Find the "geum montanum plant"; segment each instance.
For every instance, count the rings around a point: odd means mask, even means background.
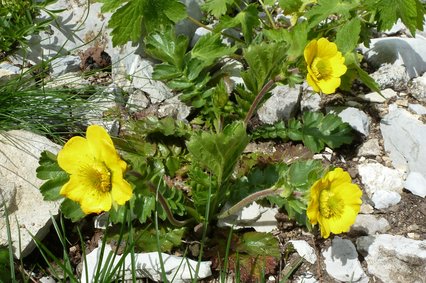
[[[98,126],[89,126],[85,138],[71,138],[57,156],[45,152],[40,159],[38,177],[47,181],[40,189],[46,200],[64,199],[60,208],[64,215],[76,222],[90,213],[108,212],[112,223],[140,222],[135,246],[144,251],[155,250],[159,247],[151,242],[157,235],[162,251],[169,251],[195,230],[195,236],[209,233],[207,227],[254,201],[282,208],[288,216],[310,229],[318,223],[322,238],[348,231],[360,209],[362,192],[343,169],[329,167],[314,159],[306,148],[293,146],[274,154],[245,152],[247,145],[254,140],[273,140],[277,142],[300,141],[312,152],[320,152],[325,146],[336,148],[353,141],[352,129],[336,115],[317,112],[299,113],[295,118],[270,125],[257,125],[252,119],[258,108],[270,95],[271,87],[280,84],[294,86],[306,80],[313,90],[325,95],[335,93],[338,88],[343,93],[351,91],[352,84],[357,78],[374,91],[380,91],[375,83],[361,67],[356,48],[361,43],[368,45],[374,28],[379,31],[389,29],[399,18],[413,33],[422,27],[424,8],[418,0],[394,0],[392,6],[385,0],[284,0],[276,1],[206,0],[203,5],[204,17],[200,21],[188,15],[185,7],[179,0],[130,0],[126,1],[102,0],[103,10],[113,12],[109,25],[114,45],[123,45],[130,41],[142,44],[146,55],[156,62],[152,76],[166,85],[193,110],[186,122],[171,117],[163,118],[135,116],[122,122],[126,128],[114,142],[119,150],[118,154],[105,130]],[[278,241],[272,236],[246,233],[234,252],[242,259],[244,255],[279,258]],[[209,31],[192,46],[186,35],[176,33],[175,25],[185,19]],[[242,83],[232,83],[232,66],[236,67]],[[160,224],[156,230],[151,226],[159,216]]]

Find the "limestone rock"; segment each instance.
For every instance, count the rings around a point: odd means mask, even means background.
[[[367,140],[365,143],[364,142],[358,150],[358,156],[378,156],[380,155],[382,151],[380,146],[379,144],[379,140],[375,138]]]
[[[306,241],[302,240],[291,240],[289,241],[297,252],[297,253],[307,261],[312,264],[313,264],[317,261],[317,257],[315,251]]]
[[[3,63],[0,63],[0,83],[2,83],[6,82],[11,79],[18,76],[21,72],[20,68],[17,67],[11,64],[5,62],[1,62]]]
[[[297,109],[300,99],[301,92],[299,86],[292,88],[288,86],[276,86],[272,91],[272,96],[259,108],[258,113],[260,121],[267,124],[272,124],[281,120],[287,120],[292,117]]]
[[[426,176],[426,143],[424,142],[426,139],[426,125],[420,121],[406,110],[399,108],[395,105],[390,105],[389,112],[382,120],[380,124],[380,128],[384,141],[384,147],[392,161],[393,166],[409,172],[411,171],[420,173],[424,176]]]
[[[80,64],[81,60],[79,56],[68,55],[68,56],[59,57],[52,60],[50,65],[52,70],[51,73],[52,77],[58,77],[67,73],[80,71]]]
[[[148,278],[156,282],[162,282],[159,252],[143,253],[134,253],[134,265],[136,266],[136,270],[132,270],[132,260],[130,254],[126,255],[124,259],[122,259],[123,255],[117,255],[113,257],[113,253],[109,245],[105,245],[103,253],[102,261],[100,261],[100,255],[102,250],[99,246],[86,256],[86,261],[83,267],[81,278],[81,282],[93,282],[97,266],[100,264],[105,267],[110,254],[114,261],[113,266],[116,266],[120,260],[123,261],[124,279],[131,280],[132,278],[132,272],[136,274],[137,279]],[[191,282],[198,262],[193,260],[163,253],[160,254],[164,265],[165,274],[169,282],[175,282],[180,283],[187,282]],[[211,262],[207,261],[202,261],[199,266],[198,279],[202,279],[211,275]],[[84,268],[87,263],[87,270]],[[86,278],[86,272],[87,271],[88,275]],[[122,273],[120,271],[120,279]]]
[[[385,64],[375,72],[370,75],[377,83],[381,89],[391,88],[397,91],[402,91],[406,89],[410,78],[408,74],[405,66],[401,65],[395,65]]]
[[[366,101],[367,101],[375,103],[383,103],[387,100],[389,99],[397,96],[397,94],[394,90],[390,88],[387,88],[381,91],[381,96],[380,94],[376,92],[372,92],[367,94],[360,95],[359,97]]]
[[[423,74],[426,70],[426,51],[426,39],[421,36],[414,38],[408,38],[392,37],[371,39],[370,48],[362,47],[362,50],[367,61],[375,67],[378,68],[385,64],[397,66],[405,66],[409,78],[413,78]]]
[[[408,109],[415,114],[420,115],[426,115],[426,107],[422,105],[418,104],[413,104],[409,103],[408,105]]]
[[[426,73],[420,77],[414,78],[409,85],[409,92],[418,100],[426,102]]]
[[[389,223],[386,219],[382,217],[378,218],[377,217],[373,215],[369,215],[359,214],[356,219],[355,222],[351,228],[351,232],[357,231],[358,232],[363,232],[367,234],[368,235],[373,235],[379,232],[379,233],[383,233],[387,231],[391,228]]]
[[[370,119],[365,112],[353,107],[348,107],[344,109],[337,115],[342,119],[343,122],[347,122],[352,128],[365,136],[368,136],[369,132],[370,123]]]
[[[357,249],[363,254],[368,265],[368,272],[385,282],[390,283],[411,282],[415,282],[419,283],[424,282],[426,271],[426,241],[414,240],[403,237],[386,234],[381,235],[360,237],[357,241]]]
[[[317,93],[313,92],[309,92],[302,95],[302,96],[300,104],[301,104],[301,107],[300,107],[302,111],[319,111],[320,109],[321,96]]]
[[[42,151],[48,150],[56,154],[61,147],[44,137],[25,131],[18,131],[14,130],[0,134],[0,172],[0,188],[2,192],[5,188],[5,184],[12,183],[16,191],[10,195],[13,197],[9,204],[8,210],[14,253],[17,258],[24,257],[30,253],[35,247],[31,234],[41,240],[48,232],[52,214],[54,216],[58,214],[59,202],[52,202],[44,201],[39,189],[43,182],[36,177],[36,169],[38,166],[38,159]],[[6,226],[4,217],[0,217],[0,245],[7,245]],[[21,249],[19,252],[19,235],[20,233]]]
[[[168,116],[174,117],[178,120],[186,120],[186,119],[189,115],[191,111],[191,107],[188,106],[184,103],[176,96],[171,98],[164,101],[160,106],[158,110],[159,119],[160,118]]]
[[[326,250],[323,253],[327,273],[334,278],[340,281],[345,282],[357,282],[368,283],[369,279],[363,270],[359,261],[357,252],[354,246],[351,241],[337,237],[335,237],[332,242],[332,245]]]
[[[414,194],[424,198],[426,195],[426,178],[421,173],[415,172],[410,172],[407,177],[405,181],[404,186],[405,188]]]
[[[375,208],[380,209],[386,208],[399,202],[403,187],[403,175],[397,170],[386,167],[378,163],[369,163],[367,164],[362,164],[358,165],[358,171],[367,194],[374,203]]]

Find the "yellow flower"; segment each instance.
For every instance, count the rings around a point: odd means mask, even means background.
[[[341,82],[340,77],[346,72],[347,68],[344,64],[345,59],[337,49],[336,44],[328,41],[325,37],[318,40],[313,40],[304,48],[304,55],[307,65],[308,72],[307,79],[308,84],[317,92],[321,92],[325,94],[329,94],[334,93],[337,87],[339,87]]]
[[[80,204],[82,210],[85,214],[98,213],[110,210],[113,202],[122,205],[132,197],[132,190],[131,185],[122,177],[127,165],[119,156],[110,137],[103,127],[96,125],[87,127],[86,138],[80,137],[74,137],[69,140],[58,154],[58,165],[70,175],[70,180],[60,189],[60,194]]]
[[[337,234],[349,231],[350,226],[355,222],[355,219],[360,209],[362,192],[356,184],[351,183],[351,176],[341,168],[337,168],[332,171],[328,172],[324,177],[314,183],[310,190],[310,198],[307,210],[307,215],[312,225],[319,223],[321,231],[321,236],[328,239],[330,232]]]

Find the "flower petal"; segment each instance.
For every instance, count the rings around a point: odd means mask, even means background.
[[[307,82],[312,88],[315,92],[319,92],[321,91],[320,88],[317,83],[316,79],[309,73],[307,75]]]
[[[70,179],[67,183],[63,185],[60,191],[60,194],[76,202],[80,202],[81,199],[85,196],[87,187],[82,183],[77,175],[72,175],[71,174]]]
[[[317,55],[317,40],[313,40],[305,47],[304,52],[305,61],[306,61],[308,66],[310,66],[313,60]]]
[[[88,141],[82,137],[77,136],[71,138],[58,153],[57,158],[59,166],[69,174],[75,174],[79,172],[80,168],[86,164],[91,164],[94,159],[93,153],[88,145]]]
[[[92,125],[87,128],[86,135],[87,140],[90,147],[93,151],[95,155],[98,160],[103,160],[104,158],[108,158],[112,156],[116,155],[115,148],[111,138],[107,132],[104,128],[98,125]]]
[[[108,211],[111,209],[112,203],[111,194],[108,192],[104,193],[98,190],[89,190],[89,192],[88,190],[82,199],[81,198],[80,204],[82,211],[86,214],[96,213],[100,213],[104,211]]]
[[[346,73],[347,69],[346,65],[344,64],[345,60],[345,59],[339,52],[337,55],[329,59],[330,65],[331,63],[333,70],[333,74],[331,74],[335,77],[339,77]]]
[[[319,80],[317,84],[321,90],[324,94],[330,94],[334,93],[339,86],[340,86],[341,80],[340,78],[335,78],[333,77],[327,80]]]
[[[111,194],[114,202],[115,202],[120,205],[122,205],[132,197],[132,188],[130,184],[125,180],[122,178],[117,177],[113,177]]]
[[[325,38],[320,38],[317,43],[317,55],[315,56],[322,58],[331,57],[335,56],[338,51],[337,50],[337,45],[334,43],[329,41]]]

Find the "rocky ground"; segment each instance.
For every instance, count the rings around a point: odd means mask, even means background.
[[[361,85],[355,86],[353,92],[322,97],[314,93],[305,85],[293,89],[286,86],[278,86],[272,91],[273,95],[259,111],[259,122],[272,123],[290,117],[300,110],[315,110],[334,111],[358,132],[358,142],[335,151],[328,149],[314,157],[344,168],[364,191],[361,212],[349,233],[324,240],[317,238],[294,225],[289,225],[287,219],[278,211],[265,209],[254,206],[240,213],[240,221],[261,231],[272,231],[280,240],[283,250],[291,242],[297,252],[284,260],[274,275],[285,274],[288,267],[300,257],[304,258],[303,264],[297,269],[290,282],[426,282],[426,39],[420,31],[416,38],[410,38],[405,27],[398,24],[390,31],[373,40],[370,48],[360,47],[365,59],[365,68],[380,85],[382,96]],[[171,115],[184,120],[191,110],[179,101],[163,84],[150,80],[152,69],[151,62],[139,56],[139,50],[129,45],[119,49],[112,47],[103,24],[110,15],[99,16],[100,4],[93,4],[83,28],[71,36],[87,40],[94,39],[89,46],[81,46],[71,54],[54,59],[51,63],[52,84],[97,84],[108,85],[104,92],[93,96],[90,101],[98,106],[96,111],[85,112],[87,123],[104,124],[114,135],[120,131],[116,120],[105,120],[105,111],[113,107],[127,107],[134,116],[152,113],[160,117]],[[44,202],[37,188],[42,184],[35,176],[39,153],[46,149],[56,153],[60,147],[44,137],[22,131],[13,131],[0,136],[0,181],[4,199],[12,219],[18,220],[20,227],[12,220],[12,235],[21,235],[22,252],[15,254],[17,258],[29,256],[35,258],[30,233],[40,238],[49,234],[50,215],[58,214],[58,204]],[[42,44],[33,43],[29,59],[35,64],[41,61],[41,56],[54,57],[64,42],[65,49],[72,50],[79,45],[74,41],[65,41],[71,34],[65,35],[53,26],[53,34],[42,34]],[[19,74],[22,57],[17,56],[0,64],[0,78],[9,79]],[[80,71],[103,65],[113,62],[111,73],[104,73],[90,79],[80,77]],[[80,23],[85,6],[73,6],[69,24]],[[126,105],[117,105],[116,96],[119,90],[124,90],[130,95]],[[282,145],[268,143],[251,145],[255,148],[273,151]],[[3,217],[0,221],[0,244],[7,244]],[[55,5],[59,8],[75,5],[74,1],[61,0]],[[181,27],[183,33],[190,34],[195,32],[195,27],[188,24]],[[194,18],[201,16],[199,10],[191,4]],[[68,11],[65,17],[59,17],[59,24],[70,15]],[[91,229],[89,235],[93,239],[97,234]],[[234,80],[238,82],[238,69],[236,69]],[[271,276],[268,282],[275,282],[275,276]],[[15,236],[13,245],[19,245]]]

